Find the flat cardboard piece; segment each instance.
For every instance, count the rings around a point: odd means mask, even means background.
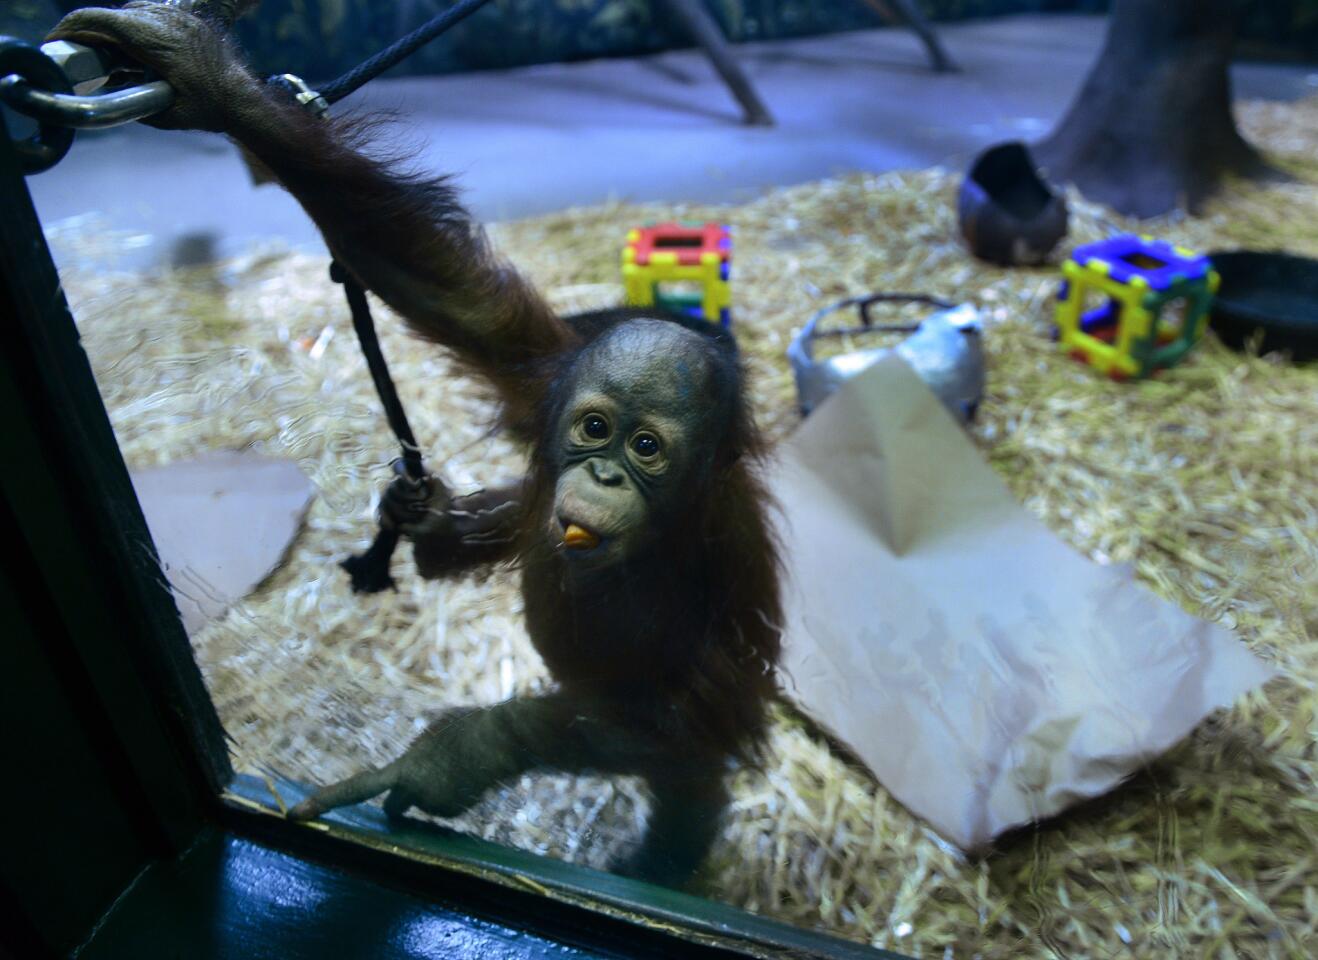
[[[242,452],[214,452],[192,460],[174,462],[161,467],[131,472],[132,481],[188,634],[192,634],[254,588],[279,562],[302,522],[312,494],[312,485],[293,462]]]
[[[909,366],[893,354],[853,379],[808,419],[781,449],[770,479],[779,503],[787,569],[785,683],[804,708],[844,740],[897,799],[966,851],[979,848],[1007,829],[1058,813],[1078,801],[1101,794],[1182,738],[1208,714],[1268,679],[1272,672],[1225,629],[1194,617],[1137,584],[1128,569],[1098,565],[1071,548],[1015,502],[1007,487]]]

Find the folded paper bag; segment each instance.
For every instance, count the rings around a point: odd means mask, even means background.
[[[779,521],[787,558],[786,686],[806,710],[845,741],[896,798],[965,850],[980,849],[1005,830],[1059,813],[1078,801],[1104,793],[1185,736],[1209,713],[1266,681],[1272,673],[1224,628],[1194,617],[1137,584],[1127,569],[1095,565],[1023,509],[938,401],[900,357],[892,355],[846,384],[781,447],[769,480],[783,510]]]

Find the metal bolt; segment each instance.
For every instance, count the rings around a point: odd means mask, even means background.
[[[83,95],[93,92],[105,83],[111,68],[102,52],[80,44],[59,40],[46,43],[41,46],[42,52],[59,66],[71,84],[75,93]]]

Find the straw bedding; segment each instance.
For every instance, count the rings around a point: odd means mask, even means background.
[[[722,218],[736,225],[736,323],[751,369],[757,414],[773,437],[785,436],[797,421],[784,347],[812,311],[838,297],[876,289],[919,290],[980,304],[988,314],[989,387],[975,437],[1025,505],[1096,562],[1132,564],[1145,584],[1194,613],[1226,623],[1282,676],[1209,722],[1128,785],[1057,820],[1006,838],[989,858],[968,861],[784,714],[775,722],[766,770],[734,772],[735,802],[704,878],[713,896],[756,911],[921,957],[1311,957],[1318,949],[1318,367],[1231,353],[1210,340],[1181,366],[1147,383],[1115,385],[1059,354],[1046,336],[1056,269],[1001,271],[971,260],[956,241],[953,204],[956,177],[935,171],[854,176],[775,191],[748,205],[726,208],[608,205],[495,227],[496,241],[566,311],[617,302],[619,241],[628,225],[669,216]],[[137,275],[106,268],[107,240],[83,221],[50,230],[67,268],[65,282],[127,461],[141,468],[219,448],[245,448],[296,459],[318,490],[304,527],[280,567],[250,597],[194,638],[197,657],[243,768],[324,783],[395,756],[435,710],[542,689],[546,674],[527,642],[510,578],[439,584],[418,580],[406,555],[395,559],[398,593],[353,597],[335,562],[373,535],[372,506],[395,451],[324,259],[272,247],[214,266]],[[1294,105],[1240,104],[1241,126],[1298,180],[1236,189],[1201,218],[1168,217],[1138,228],[1198,248],[1279,246],[1318,257],[1318,98]],[[507,785],[457,822],[462,830],[594,866],[635,840],[648,803],[634,782],[540,775]],[[382,316],[382,340],[419,439],[458,489],[517,472],[518,454],[487,430],[489,404],[476,385],[450,376],[444,359]],[[1134,226],[1074,196],[1071,244]]]

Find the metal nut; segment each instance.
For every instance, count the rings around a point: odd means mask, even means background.
[[[41,51],[59,66],[77,94],[86,94],[94,91],[105,83],[110,68],[101,52],[86,46],[62,40],[47,42],[41,46]]]

